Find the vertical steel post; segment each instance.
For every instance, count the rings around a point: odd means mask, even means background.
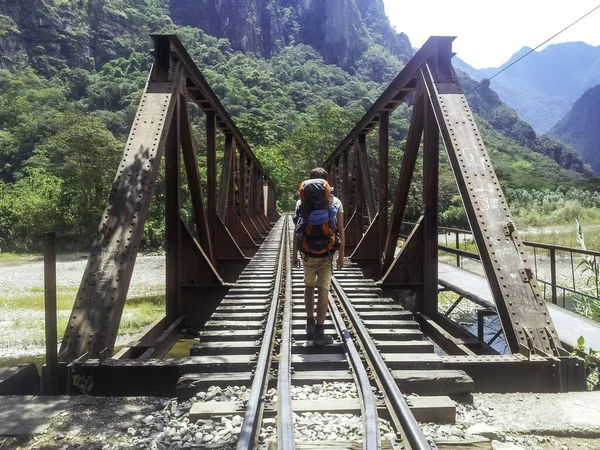
[[[456,242],[456,248],[458,251],[460,244],[460,236],[458,232],[455,232]],[[457,267],[460,267],[461,263],[461,258],[459,254],[456,255]]]
[[[231,179],[234,175],[232,167],[232,162],[235,158],[235,140],[231,134],[226,134],[225,139],[226,137],[225,147],[223,155],[218,202],[218,208],[217,212],[223,223],[227,226],[228,218],[227,210],[229,205],[230,185]]]
[[[373,184],[371,176],[366,143],[366,134],[360,134],[358,138],[358,154],[360,162],[361,177],[363,190],[370,223],[374,220],[376,213]]]
[[[217,130],[216,119],[216,114],[212,111],[206,111],[206,118],[207,146],[207,214],[209,222],[209,227],[213,251],[215,252],[215,258],[218,255],[216,237],[216,233],[218,220],[217,211],[217,197],[216,186],[217,178],[216,155],[217,136],[216,135]]]
[[[434,112],[431,103],[427,100],[425,111],[423,156],[423,189],[424,217],[423,224],[424,228],[423,243],[424,256],[423,261],[424,266],[423,275],[423,312],[430,317],[435,317],[438,310],[437,286],[438,282],[438,190],[439,168],[439,130]]]
[[[557,304],[557,286],[556,263],[556,251],[553,247],[550,251],[551,279],[552,304]]]
[[[246,192],[247,162],[246,156],[244,151],[240,149],[239,156],[239,213],[240,217],[245,218],[247,214],[247,196]]]
[[[57,305],[56,282],[56,257],[55,232],[49,232],[44,234],[44,282],[45,304],[45,330],[46,352],[46,365],[44,375],[44,392],[49,394],[57,392],[58,384],[58,363],[57,340]]]
[[[180,116],[180,108],[176,108],[170,127],[165,150],[165,179],[166,187],[165,192],[166,218],[165,222],[166,230],[166,328],[180,316],[182,311],[180,290],[181,284],[181,227],[180,220],[181,200],[180,177],[180,127],[181,123]]]
[[[349,210],[350,206],[349,180],[349,174],[350,170],[349,165],[349,149],[345,149],[343,153],[343,163],[342,186],[342,199],[343,205],[346,209],[347,213],[345,217],[350,218]]]
[[[380,264],[383,256],[388,227],[388,176],[389,154],[389,111],[381,111],[379,125],[379,177],[379,219],[378,252]]]
[[[395,252],[404,214],[409,198],[410,187],[414,172],[422,136],[423,132],[424,114],[426,100],[419,90],[415,100],[403,158],[390,222],[388,226],[388,232],[384,249],[384,261],[383,268],[385,272],[391,265],[395,257]]]
[[[364,198],[362,194],[363,190],[361,159],[360,158],[360,145],[357,139],[355,142],[354,153],[354,157],[356,169],[354,188],[355,192],[356,206],[356,218],[355,222],[356,228],[356,240],[355,245],[357,245],[363,233],[364,202]]]
[[[209,228],[209,224],[205,210],[201,183],[198,166],[197,155],[196,148],[192,136],[193,134],[185,95],[180,94],[179,99],[179,106],[181,125],[180,124],[181,147],[194,214],[196,224],[196,228],[201,246],[204,251],[213,265],[216,263],[213,250]]]

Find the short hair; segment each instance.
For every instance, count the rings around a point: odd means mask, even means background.
[[[313,179],[323,179],[327,180],[328,176],[328,173],[324,168],[318,167],[311,170],[310,174],[310,178]]]

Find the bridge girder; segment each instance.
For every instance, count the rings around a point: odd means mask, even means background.
[[[403,289],[413,293],[413,311],[435,318],[438,313],[437,297],[438,293],[438,182],[440,137],[444,143],[496,305],[505,336],[511,352],[559,357],[565,354],[532,270],[528,258],[472,113],[451,64],[453,37],[431,37],[416,54],[332,154],[324,164],[325,169],[335,166],[345,179],[355,180],[351,185],[344,184],[341,194],[347,205],[351,218],[346,235],[350,235],[348,254],[371,274],[379,279],[383,288]],[[389,115],[403,102],[409,100],[413,105],[413,112],[406,143],[392,214],[388,217],[388,181]],[[398,255],[396,250],[419,150],[423,146],[423,215]],[[366,155],[365,136],[379,127],[378,162],[378,210],[374,211],[376,201]],[[351,167],[348,155],[353,152],[355,163]]]
[[[94,242],[61,346],[59,357],[64,362],[111,356],[114,347],[135,263],[163,157],[165,154],[166,240],[166,317],[153,324],[137,344],[120,352],[119,357],[163,357],[183,327],[198,327],[208,318],[228,288],[228,282],[235,280],[270,228],[270,222],[277,219],[275,188],[244,138],[176,36],[170,35],[152,35],[155,44],[154,63],[137,111],[99,228],[99,234]],[[188,99],[198,105],[206,119],[207,194],[205,203],[188,105]],[[194,216],[195,237],[181,217],[181,199],[182,179],[187,179]],[[226,143],[218,190],[217,131],[224,133]],[[185,167],[185,178],[180,165],[181,157]]]

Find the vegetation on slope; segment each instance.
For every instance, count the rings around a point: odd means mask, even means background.
[[[579,99],[578,99],[570,112],[558,123],[550,130],[549,134],[559,140],[576,148],[585,160],[589,163],[596,174],[600,174],[600,84],[586,91]]]
[[[0,34],[0,46],[12,45],[10,68],[0,69],[0,249],[5,250],[32,250],[39,246],[39,237],[45,230],[54,230],[64,239],[63,247],[87,248],[94,234],[149,68],[150,31],[177,33],[215,91],[279,187],[280,209],[291,210],[298,182],[327,156],[368,108],[403,65],[381,45],[373,43],[354,64],[351,73],[326,62],[315,49],[300,43],[283,48],[269,60],[232,50],[228,40],[212,37],[195,28],[176,26],[169,20],[165,3],[159,0],[46,0],[27,17],[21,17],[16,1],[10,0],[0,8],[7,25]],[[533,143],[520,138],[519,129],[506,127],[505,134],[497,130],[512,122],[510,109],[497,108],[490,117],[483,107],[477,111],[482,132],[500,178],[511,200],[511,192],[545,189],[552,191],[578,188],[595,189],[583,175],[562,169],[557,163],[525,146]],[[410,108],[403,104],[391,117],[390,190],[395,188],[410,116]],[[440,201],[443,221],[451,226],[465,221],[451,170],[444,158],[440,173]],[[144,246],[153,248],[162,246],[164,208],[159,187],[147,222]],[[408,209],[410,219],[420,213],[420,176],[417,172]],[[48,26],[32,48],[30,41],[17,39],[20,35],[33,33],[37,13]],[[192,111],[201,159],[205,137],[202,116],[196,109]],[[369,154],[375,169],[377,134],[368,136]],[[378,28],[371,22],[369,29]]]

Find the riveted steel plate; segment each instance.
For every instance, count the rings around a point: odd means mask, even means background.
[[[142,97],[110,194],[109,200],[101,221],[98,236],[94,242],[63,340],[60,353],[62,359],[67,361],[89,352],[92,357],[107,347],[112,350],[117,334],[128,288],[154,189],[176,101],[176,95],[181,77],[181,70],[177,69],[178,73],[172,76],[172,82],[149,82]]]
[[[523,352],[525,347],[546,354],[554,354],[546,329],[546,326],[555,342],[559,342],[555,329],[544,301],[539,295],[537,281],[529,266],[530,262],[510,212],[504,195],[470,108],[458,82],[439,84],[426,64],[421,71],[442,135],[486,273],[498,310],[507,340],[513,353]],[[531,336],[529,343],[527,336],[529,332]]]

